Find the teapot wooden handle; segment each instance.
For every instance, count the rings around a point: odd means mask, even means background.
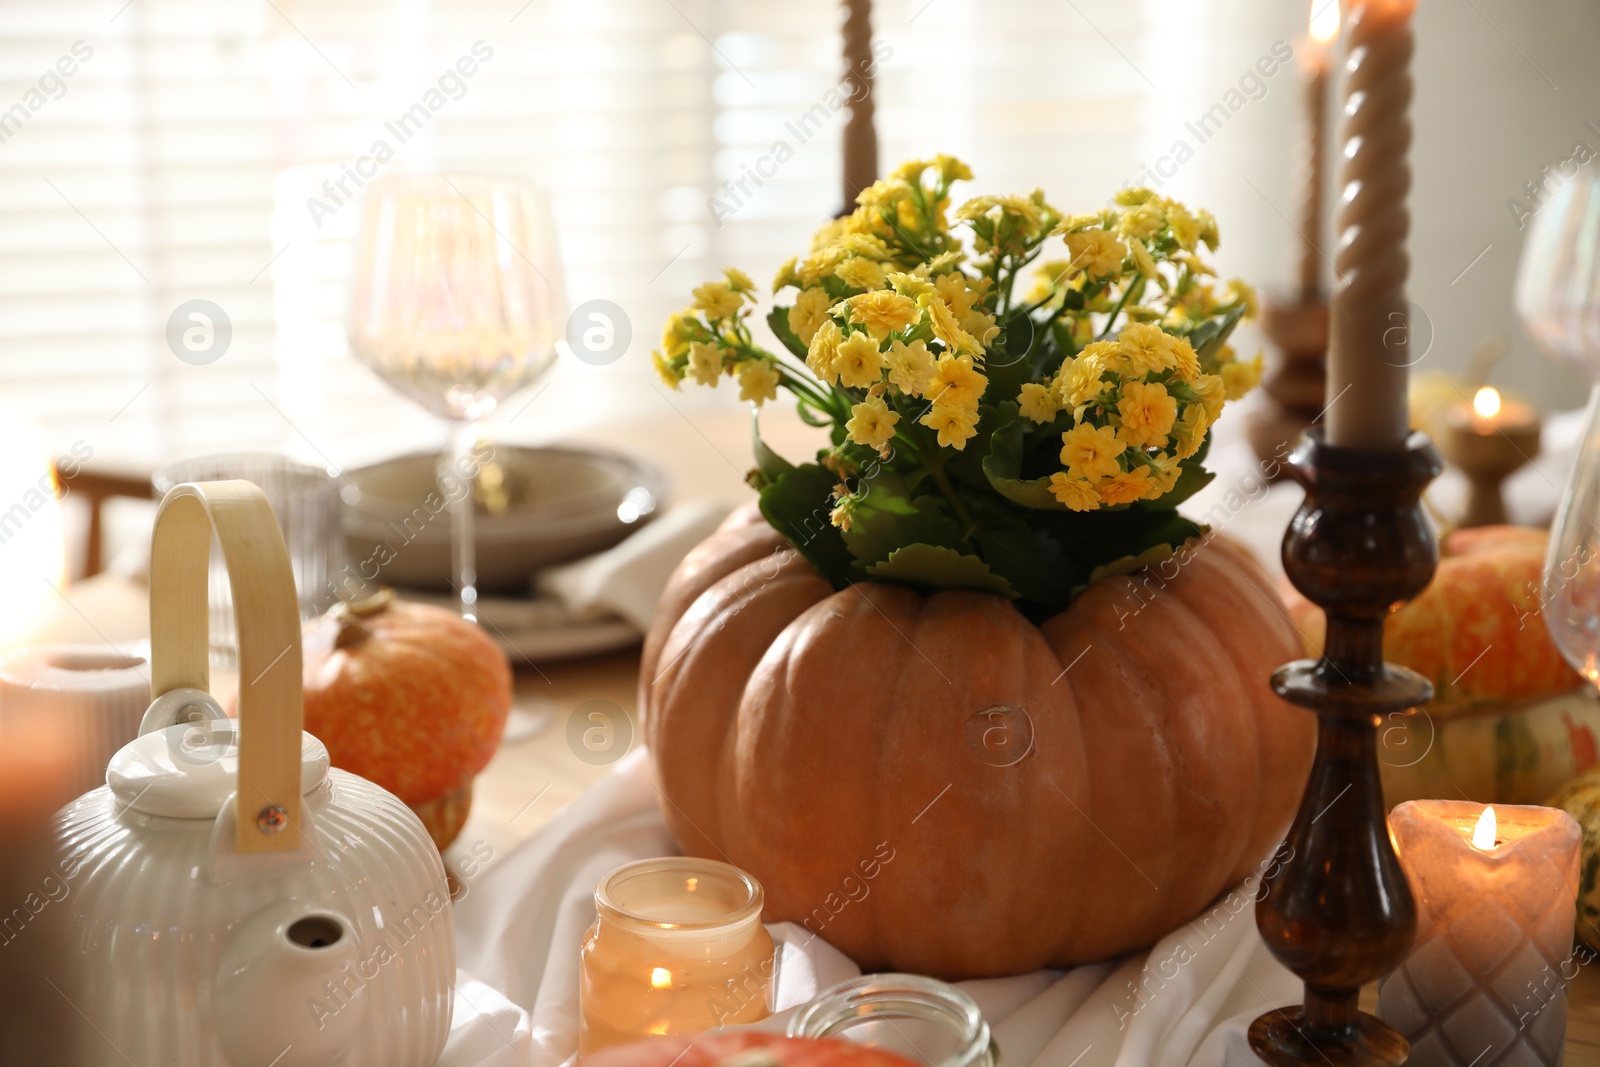
[[[209,684],[208,569],[213,528],[221,543],[234,603],[239,653],[239,762],[235,797],[236,847],[240,853],[291,851],[299,847],[301,819],[301,735],[303,726],[301,625],[292,568],[278,523],[262,490],[246,480],[178,484],[162,500],[154,523],[149,571],[152,699],[182,686],[206,691]]]

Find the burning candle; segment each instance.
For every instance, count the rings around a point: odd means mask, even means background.
[[[1477,390],[1470,404],[1462,403],[1445,411],[1440,446],[1447,457],[1469,480],[1468,502],[1460,524],[1469,527],[1504,523],[1507,517],[1501,487],[1505,478],[1532,459],[1539,451],[1541,428],[1539,414],[1529,404],[1503,399],[1496,389],[1487,385]]]
[[[1305,118],[1300,156],[1302,197],[1299,228],[1302,240],[1299,268],[1301,299],[1308,302],[1316,299],[1321,291],[1321,252],[1319,246],[1323,214],[1323,180],[1326,134],[1326,99],[1330,64],[1329,45],[1337,37],[1340,21],[1339,0],[1312,0],[1307,44],[1300,52],[1304,73],[1304,96]]]
[[[1339,236],[1329,352],[1327,434],[1331,445],[1370,450],[1401,449],[1408,431],[1406,386],[1410,335],[1404,293],[1410,264],[1405,243],[1410,224],[1406,200],[1411,180],[1407,154],[1411,139],[1409,109],[1413,87],[1408,65],[1414,48],[1411,20],[1415,0],[1350,0],[1340,140],[1343,154],[1338,176],[1343,198],[1335,221]]]
[[[753,878],[728,864],[702,859],[672,857],[637,861],[618,868],[601,880],[595,891],[596,920],[583,941],[580,971],[579,1055],[651,1035],[700,1033],[718,1026],[756,1022],[769,1015],[775,944],[761,923],[764,891]]]
[[[1471,802],[1426,800],[1400,804],[1390,815],[1391,835],[1417,901],[1418,931],[1410,957],[1380,985],[1379,1014],[1412,1041],[1411,1067],[1460,1067],[1472,1063],[1558,1064],[1561,1057],[1566,1027],[1566,984],[1569,979],[1581,833],[1577,822],[1560,809],[1526,806],[1485,807]]]

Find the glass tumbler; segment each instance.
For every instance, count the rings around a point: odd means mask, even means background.
[[[927,977],[886,972],[849,979],[826,990],[799,1011],[790,1022],[788,1032],[791,1037],[836,1038],[894,1053],[927,1067],[999,1067],[1000,1056],[989,1027],[976,1003],[957,987]]]
[[[757,1022],[769,1016],[775,945],[760,920],[765,895],[758,881],[725,862],[672,856],[627,863],[602,878],[595,891],[596,921],[584,937],[580,965],[579,1055],[651,1035],[700,1033],[719,1026]]]
[[[302,464],[273,453],[238,453],[198,457],[173,463],[156,471],[151,480],[158,499],[176,485],[191,482],[239,479],[249,481],[261,488],[271,505],[284,536],[295,579],[302,619],[309,619],[327,610],[338,599],[334,577],[342,560],[341,503],[337,482],[323,469]],[[212,663],[220,669],[236,669],[237,650],[231,591],[219,545],[213,537],[208,578],[209,632]]]

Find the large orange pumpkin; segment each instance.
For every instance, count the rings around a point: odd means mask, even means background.
[[[971,591],[918,592],[903,586],[866,582],[836,591],[749,507],[686,557],[669,584],[644,647],[640,703],[666,821],[685,852],[727,860],[753,873],[765,885],[768,920],[801,922],[870,970],[890,968],[954,979],[1000,975],[1102,959],[1147,945],[1194,916],[1264,859],[1289,825],[1313,752],[1314,719],[1269,692],[1270,671],[1300,654],[1299,641],[1268,578],[1242,548],[1217,538],[1173,571],[1103,579],[1039,627],[999,596]]]

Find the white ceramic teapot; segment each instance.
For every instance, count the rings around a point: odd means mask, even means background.
[[[150,577],[152,695],[138,738],[112,758],[105,785],[70,804],[56,817],[85,977],[79,1009],[101,1035],[93,1063],[162,1067],[426,1067],[437,1060],[448,1033],[455,966],[451,908],[443,864],[418,818],[391,793],[330,765],[324,745],[301,729],[301,632],[291,568],[278,525],[261,490],[246,481],[178,485],[165,496],[155,520]],[[237,616],[240,676],[238,721],[231,721],[208,693],[207,566],[213,526],[224,551]]]

